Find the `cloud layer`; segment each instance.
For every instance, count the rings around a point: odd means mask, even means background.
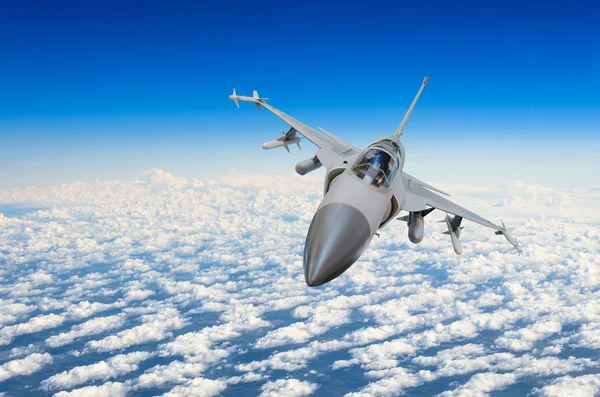
[[[600,305],[600,189],[558,190],[516,182],[500,188],[439,185],[462,204],[497,222],[500,217],[514,227],[525,252],[518,256],[502,238],[477,225],[468,222],[462,236],[464,255],[456,257],[435,212],[427,218],[425,241],[416,246],[407,242],[405,223],[391,223],[347,274],[317,290],[304,286],[301,258],[306,231],[321,196],[322,182],[315,178],[236,177],[213,181],[189,181],[158,170],[145,179],[131,182],[110,181],[0,191],[0,302],[0,382],[9,395],[124,395],[144,390],[154,395],[233,395],[237,393],[292,396],[323,395],[333,392],[354,396],[431,395],[433,389],[440,396],[486,396],[496,390],[526,389],[539,396],[557,396],[569,389],[590,397],[599,391]],[[31,209],[23,215],[1,214],[3,205],[18,205]]]

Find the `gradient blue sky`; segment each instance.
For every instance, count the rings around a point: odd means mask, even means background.
[[[314,126],[319,125],[359,146],[394,131],[425,74],[432,77],[406,129],[407,169],[421,178],[440,182],[504,183],[513,180],[557,186],[600,185],[600,4],[596,2],[467,2],[324,2],[218,1],[190,2],[25,1],[0,4],[0,177],[0,187],[101,179],[129,179],[157,167],[181,176],[202,178],[239,173],[292,173],[295,162],[314,153],[308,142],[301,152],[264,152],[259,145],[279,135],[286,126],[272,115],[248,105],[239,110],[227,98],[234,86],[241,95],[257,88],[275,106]]]

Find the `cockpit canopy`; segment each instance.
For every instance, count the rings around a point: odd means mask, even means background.
[[[400,166],[400,157],[399,150],[389,142],[383,141],[371,144],[357,159],[352,168],[352,172],[360,179],[369,184],[382,189],[386,190],[390,189],[395,179],[398,170]]]

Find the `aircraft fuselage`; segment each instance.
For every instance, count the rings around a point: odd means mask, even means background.
[[[357,164],[350,166],[332,181],[312,220],[307,236],[304,253],[304,272],[306,283],[310,286],[317,286],[330,281],[339,276],[358,260],[380,227],[399,212],[399,207],[392,209],[392,198],[394,192],[384,186],[383,182],[379,183],[377,178],[384,176],[371,170],[381,171],[377,162],[376,154],[364,162],[369,168],[360,169],[361,157],[357,159]],[[395,178],[400,162],[392,157],[385,157],[386,164],[393,164],[394,170],[390,170],[389,178]],[[386,184],[391,184],[394,180],[388,180]],[[369,152],[371,146],[364,151]]]

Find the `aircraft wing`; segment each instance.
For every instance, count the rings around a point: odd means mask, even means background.
[[[404,194],[405,200],[401,209],[412,212],[422,211],[430,208],[434,208],[444,212],[449,213],[461,218],[464,218],[495,230],[495,235],[503,235],[512,246],[521,254],[523,251],[517,240],[512,234],[512,229],[505,226],[502,221],[502,226],[493,223],[484,218],[436,193],[448,194],[413,177],[408,174],[403,172],[401,177],[397,178],[394,190],[397,189],[398,195]]]
[[[325,168],[329,169],[331,165],[336,164],[340,159],[345,159],[350,162],[350,157],[353,157],[360,152],[360,149],[346,142],[330,133],[325,130],[321,133],[279,110],[266,103],[267,98],[261,98],[255,90],[252,97],[237,95],[235,89],[229,99],[235,102],[239,106],[238,101],[254,103],[260,109],[263,107],[275,115],[286,123],[291,127],[289,134],[293,131],[299,133],[321,149],[316,153],[319,160]]]
[[[405,209],[411,211],[420,211],[430,207],[470,220],[484,226],[489,227],[497,231],[505,231],[502,227],[493,223],[461,206],[454,203],[448,199],[434,192],[433,190],[437,191],[445,195],[445,193],[403,172],[402,178],[397,178],[402,180],[406,194],[406,201],[407,205]]]
[[[262,101],[261,106],[265,108],[289,125],[302,135],[321,149],[330,149],[339,155],[344,157],[353,154],[358,153],[360,150],[354,146],[345,142],[339,138],[326,135],[310,127],[268,104]]]

